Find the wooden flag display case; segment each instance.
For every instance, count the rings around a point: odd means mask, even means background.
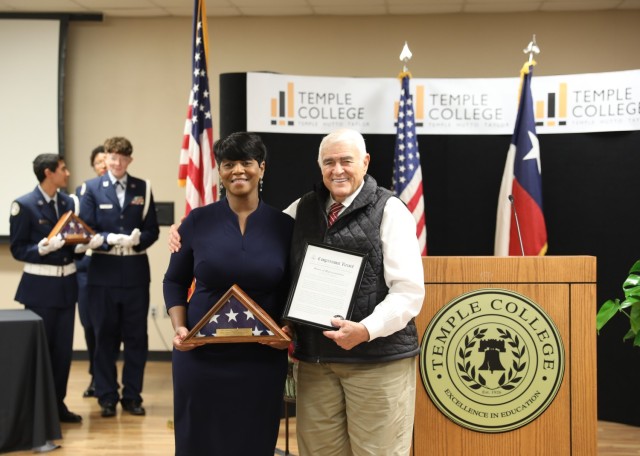
[[[234,284],[212,307],[197,324],[193,327],[185,338],[183,343],[199,344],[214,343],[238,343],[272,341],[290,342],[291,340],[264,310],[254,301],[238,286]]]
[[[55,236],[60,235],[65,240],[68,245],[84,244],[88,243],[95,232],[71,210],[70,210],[63,214],[60,218],[49,234],[48,239],[52,238]]]

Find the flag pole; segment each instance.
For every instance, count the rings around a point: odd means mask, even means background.
[[[407,42],[405,40],[404,46],[399,57],[400,61],[403,62],[403,69],[399,76],[400,79],[406,75],[407,75],[411,76],[409,71],[408,70],[407,65],[408,61],[412,58],[412,54],[410,50],[409,49]]]
[[[399,76],[401,88],[400,98],[396,106],[397,130],[396,135],[392,181],[393,192],[404,202],[412,214],[416,223],[416,233],[422,257],[427,254],[426,245],[426,228],[422,176],[416,131],[416,117],[413,97],[410,91],[410,83],[411,75],[407,67],[408,61],[413,57],[406,40],[400,56],[400,61],[403,62],[403,69]]]
[[[523,53],[529,54],[527,63],[525,62],[520,72],[520,87],[518,101],[522,95],[522,87],[524,80],[525,75],[529,73],[532,66],[534,66],[538,63],[534,60],[534,54],[538,54],[541,52],[539,48],[536,43],[536,36],[537,35],[533,34],[532,39],[524,50],[523,48]]]
[[[536,36],[537,35],[533,34],[532,40],[528,45],[523,51],[525,54],[529,53],[529,58],[528,62],[531,63],[533,62],[533,58],[534,54],[539,54],[540,50],[536,43]]]

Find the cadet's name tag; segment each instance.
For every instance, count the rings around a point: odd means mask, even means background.
[[[111,209],[113,208],[113,204],[100,204],[99,207],[101,209]]]

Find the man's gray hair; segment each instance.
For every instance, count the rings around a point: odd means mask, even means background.
[[[352,145],[358,151],[360,160],[363,160],[367,152],[366,150],[365,141],[362,135],[355,130],[351,129],[343,128],[334,131],[325,136],[322,140],[319,147],[318,160],[319,165],[322,166],[322,151],[338,143],[346,143]]]

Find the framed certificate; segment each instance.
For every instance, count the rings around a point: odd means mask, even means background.
[[[331,324],[331,318],[350,319],[353,307],[363,274],[367,255],[362,253],[347,250],[324,244],[307,243],[302,263],[293,283],[283,317],[291,321],[324,329],[335,329]]]
[[[95,233],[94,231],[71,210],[69,210],[61,216],[56,224],[48,235],[48,240],[59,234],[65,240],[67,245],[87,244]]]
[[[194,344],[221,343],[257,342],[268,340],[290,342],[290,339],[264,310],[255,302],[238,286],[234,284],[211,308],[197,324],[188,333],[183,342]]]

